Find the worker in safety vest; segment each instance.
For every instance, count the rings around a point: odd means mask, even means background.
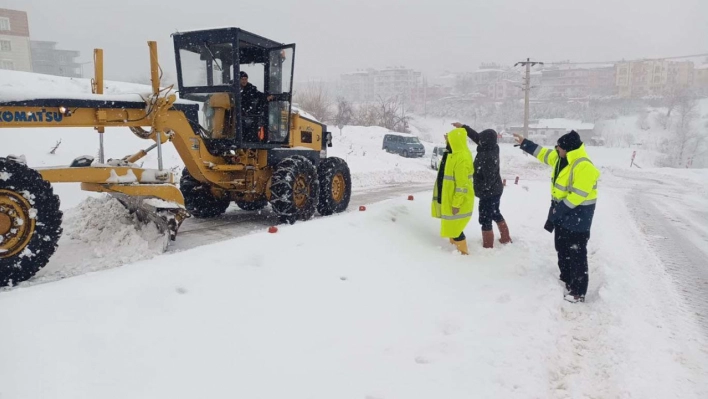
[[[475,197],[473,185],[473,165],[472,156],[467,145],[467,134],[463,128],[456,128],[445,135],[447,146],[442,158],[433,192],[433,197],[431,213],[433,217],[441,219],[441,236],[448,239],[464,255],[468,255],[468,249],[465,235],[463,231],[471,218],[473,211]]]
[[[551,192],[552,200],[547,221],[544,227],[549,232],[555,231],[555,246],[558,256],[558,264],[560,271],[560,280],[564,282],[567,290],[565,299],[571,302],[584,302],[589,280],[588,272],[587,249],[597,198],[597,183],[601,172],[593,165],[577,132],[572,131],[560,137],[554,149],[544,148],[518,135],[514,135],[522,150],[534,156],[540,161],[552,167]]]

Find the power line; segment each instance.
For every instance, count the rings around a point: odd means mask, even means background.
[[[708,56],[708,53],[699,54],[678,56],[667,57],[649,58],[644,58],[632,60],[601,61],[579,62],[551,62],[545,64],[547,65],[581,65],[604,64],[612,64],[628,62],[644,61],[665,60],[672,59],[691,58],[695,58],[699,57]]]

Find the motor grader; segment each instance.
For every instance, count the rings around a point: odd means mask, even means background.
[[[31,277],[47,263],[55,250],[62,231],[60,201],[53,191],[51,183],[79,182],[83,190],[107,193],[117,198],[142,221],[152,221],[173,241],[182,222],[188,217],[217,217],[233,202],[244,210],[258,210],[269,204],[283,223],[312,219],[315,212],[326,216],[347,210],[351,193],[351,175],[345,160],[326,156],[332,137],[326,126],[292,109],[291,99],[293,80],[295,45],[278,43],[236,27],[173,33],[179,100],[171,87],[161,87],[156,42],[149,42],[152,92],[144,96],[103,94],[103,52],[99,48],[94,51],[95,76],[92,80],[92,94],[33,98],[13,98],[9,101],[0,101],[0,128],[92,127],[98,134],[98,160],[88,156],[77,157],[69,166],[30,169],[22,157],[3,153],[0,140],[0,286],[15,284]],[[104,160],[103,136],[106,127],[127,127],[140,138],[155,142],[147,148],[117,160]],[[262,74],[263,92],[257,104],[243,104],[240,71],[254,68]],[[185,165],[178,185],[174,173],[162,167],[162,146],[171,142]],[[157,149],[158,169],[147,169],[135,164],[149,152]]]

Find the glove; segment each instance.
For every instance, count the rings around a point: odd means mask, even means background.
[[[551,233],[554,231],[554,227],[555,227],[553,222],[549,220],[547,220],[544,226],[544,229]]]

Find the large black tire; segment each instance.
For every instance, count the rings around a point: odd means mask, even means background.
[[[223,214],[230,205],[230,198],[218,198],[213,195],[208,185],[201,183],[189,174],[188,170],[184,167],[180,181],[180,190],[184,198],[186,210],[193,216],[200,218],[212,218]]]
[[[255,211],[263,209],[264,207],[268,205],[268,201],[265,199],[261,199],[249,202],[245,201],[235,200],[234,202],[237,206],[243,210],[250,211]]]
[[[23,164],[0,157],[0,287],[17,284],[30,278],[46,265],[55,251],[62,232],[62,215],[59,198],[54,194],[51,184],[43,179],[39,173]]]
[[[309,160],[301,156],[292,156],[282,160],[276,165],[272,176],[270,189],[271,193],[270,204],[282,223],[294,224],[296,220],[308,220],[312,218],[316,210],[319,199],[320,190],[317,175],[317,170]]]
[[[318,168],[318,176],[320,187],[320,196],[317,208],[319,214],[325,216],[342,212],[347,209],[351,198],[351,175],[347,164],[343,159],[335,157],[330,157],[321,161]]]

